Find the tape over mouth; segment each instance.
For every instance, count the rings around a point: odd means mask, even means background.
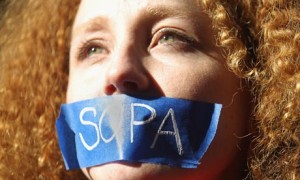
[[[149,98],[138,98],[125,95],[114,95],[71,103],[62,105],[60,114],[56,122],[59,143],[64,162],[67,170],[90,167],[118,161],[161,164],[175,167],[186,168],[197,168],[214,137],[216,132],[222,105],[210,103],[163,97],[153,99]]]

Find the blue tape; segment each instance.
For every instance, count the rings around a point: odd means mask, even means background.
[[[216,132],[219,117],[221,109],[221,105],[208,103],[191,101],[180,99],[162,97],[154,99],[141,99],[124,95],[115,95],[88,100],[62,105],[60,114],[56,124],[61,152],[65,163],[66,169],[73,169],[89,167],[117,161],[137,162],[146,163],[153,163],[185,168],[196,168],[213,139]]]

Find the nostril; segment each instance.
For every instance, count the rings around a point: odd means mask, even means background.
[[[127,82],[123,82],[123,88],[126,89],[131,92],[138,91],[139,89],[138,88],[138,84],[135,82],[125,81]]]
[[[105,94],[108,95],[112,95],[115,91],[116,93],[116,87],[114,85],[110,85],[106,87],[105,90]]]
[[[124,58],[121,63],[118,61],[112,61],[109,67],[108,67],[104,82],[104,91],[106,95],[119,94],[135,94],[140,92],[138,91],[145,91],[149,88],[150,82],[150,77],[147,72],[141,65],[134,61],[132,63],[131,60],[126,60],[125,62]]]
[[[115,93],[137,93],[135,92],[139,91],[139,87],[137,83],[129,81],[124,82],[119,84],[111,84],[105,88],[105,94],[108,95],[113,95]]]

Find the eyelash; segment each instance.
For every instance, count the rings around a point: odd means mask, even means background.
[[[184,33],[179,31],[171,28],[163,28],[152,35],[149,45],[149,49],[153,48],[161,44],[163,46],[170,46],[171,48],[175,48],[175,50],[189,51],[194,50],[198,45],[199,44],[197,40]],[[99,53],[97,55],[93,55],[93,54],[89,55],[89,51],[93,48],[103,48],[101,49],[106,53],[110,53],[100,40],[83,40],[80,44],[78,49],[77,52],[77,59],[81,61],[96,56],[98,57]],[[170,42],[161,43],[159,42],[168,36],[172,36],[174,39]],[[105,55],[102,52],[101,55]]]
[[[97,55],[89,55],[89,51],[93,49],[91,48],[102,48],[105,53],[109,52],[108,51],[103,44],[104,43],[102,43],[98,40],[94,40],[88,41],[90,40],[85,40],[81,42],[80,43],[79,47],[77,51],[78,52],[77,55],[77,59],[82,61],[86,59]]]
[[[168,28],[164,28],[154,33],[153,37],[152,38],[153,40],[151,41],[154,41],[150,43],[150,48],[152,48],[158,45],[160,41],[163,38],[170,35],[174,37],[174,41],[176,42],[162,44],[162,45],[171,46],[175,48],[175,49],[184,50],[189,50],[193,49],[198,46],[199,42],[198,44],[197,40],[190,36],[184,33],[174,29]]]

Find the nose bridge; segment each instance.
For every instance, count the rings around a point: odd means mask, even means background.
[[[142,59],[141,52],[139,48],[141,44],[139,44],[138,37],[137,28],[138,20],[137,14],[130,4],[130,1],[121,1],[119,5],[120,8],[116,15],[116,18],[114,18],[118,20],[114,22],[115,28],[115,45],[113,58],[113,62],[118,62],[124,65],[121,69],[123,70],[127,69],[125,67],[129,68],[129,66],[124,66],[129,64],[131,69],[132,68],[143,65],[142,64]],[[126,8],[123,7],[126,6]]]
[[[132,65],[131,69],[132,68],[140,64],[141,62],[137,60],[140,59],[138,51],[137,46],[134,46],[139,42],[135,42],[136,38],[136,35],[134,31],[134,23],[128,20],[132,18],[132,17],[131,13],[123,10],[124,11],[120,11],[118,17],[121,15],[124,17],[122,21],[119,21],[114,24],[116,28],[114,34],[115,32],[115,44],[113,54],[112,64],[117,63],[116,65],[120,64],[127,65]]]
[[[149,82],[149,78],[147,77],[147,73],[146,69],[143,65],[143,56],[141,52],[135,44],[133,35],[126,34],[128,35],[120,36],[112,53],[112,57],[109,64],[106,74],[106,82],[105,93],[109,95],[117,92],[120,93],[135,93],[132,91],[141,91],[147,89]]]
[[[112,61],[116,62],[120,62],[126,64],[130,64],[134,66],[138,66],[141,65],[142,61],[141,53],[139,53],[138,47],[138,43],[136,42],[134,42],[135,37],[132,35],[131,35],[128,33],[127,35],[119,36],[119,41],[116,45],[113,54],[113,59]]]
[[[142,59],[143,61],[143,56],[141,51],[139,48],[139,44],[136,40],[135,34],[133,30],[129,28],[125,29],[124,27],[123,30],[120,30],[116,41],[114,50],[112,55],[111,66],[111,67],[114,72],[114,69],[119,70],[115,73],[126,73],[127,71],[140,70],[143,68],[143,64]]]
[[[142,64],[142,58],[138,56],[134,49],[128,45],[123,44],[117,49],[116,49],[113,55],[108,71],[108,75],[112,83],[118,83],[118,81],[132,81],[138,77],[134,77],[142,74],[143,65]]]

